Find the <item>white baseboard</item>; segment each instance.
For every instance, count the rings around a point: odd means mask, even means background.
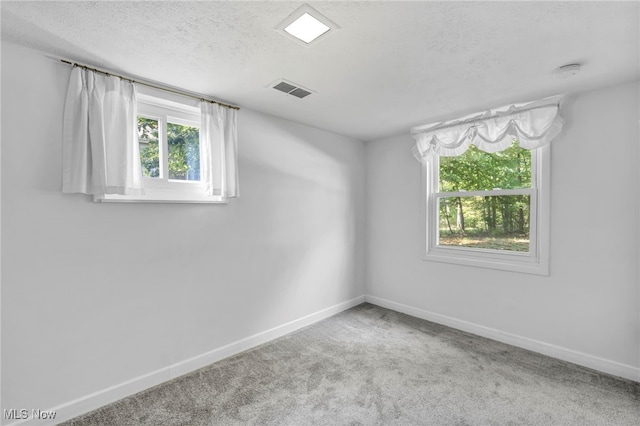
[[[505,332],[473,323],[431,312],[378,297],[368,295],[364,297],[366,302],[399,312],[447,326],[504,343],[519,347],[596,370],[602,372],[634,381],[640,382],[640,368],[628,365],[547,343]]]
[[[45,411],[52,411],[56,413],[55,420],[51,421],[30,418],[11,423],[5,426],[48,425],[55,424],[66,421],[154,386],[196,370],[208,365],[257,346],[327,318],[364,302],[366,297],[363,295],[265,331],[191,358],[94,393],[60,405]]]

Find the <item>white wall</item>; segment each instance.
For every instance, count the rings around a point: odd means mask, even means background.
[[[335,306],[343,307],[364,300],[365,245],[364,241],[365,149],[362,142],[247,110],[239,112],[239,164],[242,196],[226,205],[145,204],[94,204],[87,196],[61,194],[61,137],[63,105],[70,68],[31,50],[2,43],[2,408],[53,408],[282,325]]]
[[[424,241],[421,226],[421,168],[410,152],[412,138],[406,135],[367,143],[367,212],[368,228],[367,299],[373,302],[516,344],[640,381],[640,361],[639,208],[638,142],[639,90],[637,82],[603,89],[568,98],[562,114],[567,120],[563,133],[553,142],[551,152],[552,172],[550,277],[538,276],[440,263],[422,260]]]
[[[640,371],[640,311],[639,262],[638,83],[626,84],[568,98],[563,114],[568,119],[564,132],[552,145],[551,276],[545,277],[422,261],[423,240],[420,231],[420,166],[410,155],[411,137],[401,136],[367,144],[244,109],[239,114],[241,197],[227,205],[93,204],[86,196],[61,194],[61,136],[62,112],[69,68],[34,51],[2,43],[2,314],[2,408],[55,408],[211,351],[335,306],[344,307],[365,294],[365,265],[369,300],[536,349],[629,376]],[[597,145],[619,146],[608,153]],[[605,221],[614,210],[617,223]]]

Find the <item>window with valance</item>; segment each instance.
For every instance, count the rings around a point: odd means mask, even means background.
[[[561,132],[564,121],[560,114],[561,97],[552,97],[536,101],[505,106],[453,120],[416,127],[411,130],[414,139],[413,154],[423,164],[424,178],[426,241],[425,259],[445,262],[546,275],[548,271],[550,176],[550,142]]]

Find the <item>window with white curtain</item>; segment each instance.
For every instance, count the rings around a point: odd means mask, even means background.
[[[560,97],[555,97],[534,102],[507,106],[444,123],[437,123],[412,129],[416,144],[413,149],[414,155],[423,163],[425,228],[426,244],[425,259],[444,262],[545,275],[549,274],[550,152],[549,142],[561,131],[563,120],[559,113]]]
[[[143,85],[137,85],[129,80],[77,66],[71,72],[64,115],[63,136],[63,192],[91,194],[98,202],[158,202],[219,203],[238,196],[236,108],[198,99]]]
[[[201,113],[198,101],[145,88],[140,88],[137,98],[137,114],[136,121],[144,195],[99,194],[95,197],[97,201],[180,202],[224,202],[222,195],[207,195],[205,183],[201,172],[202,168],[200,135],[201,127]]]

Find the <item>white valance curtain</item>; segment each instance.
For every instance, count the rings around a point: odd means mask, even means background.
[[[237,111],[233,109],[224,107],[210,102],[201,102],[201,119],[200,140],[202,153],[201,158],[202,164],[203,178],[208,196],[221,196],[227,198],[239,197],[237,157]]]
[[[143,193],[137,129],[137,114],[136,91],[133,83],[113,76],[106,76],[75,66],[71,73],[64,112],[63,135],[63,192],[69,193],[139,195]]]
[[[422,162],[427,161],[432,155],[447,156],[457,156],[463,154],[472,144],[482,151],[491,152],[497,152],[507,149],[517,139],[520,147],[527,149],[533,149],[547,144],[558,135],[562,128],[565,120],[559,115],[561,96],[556,96],[536,101],[510,105],[471,115],[452,121],[435,123],[411,129],[411,133],[416,142],[412,150],[415,157]]]

